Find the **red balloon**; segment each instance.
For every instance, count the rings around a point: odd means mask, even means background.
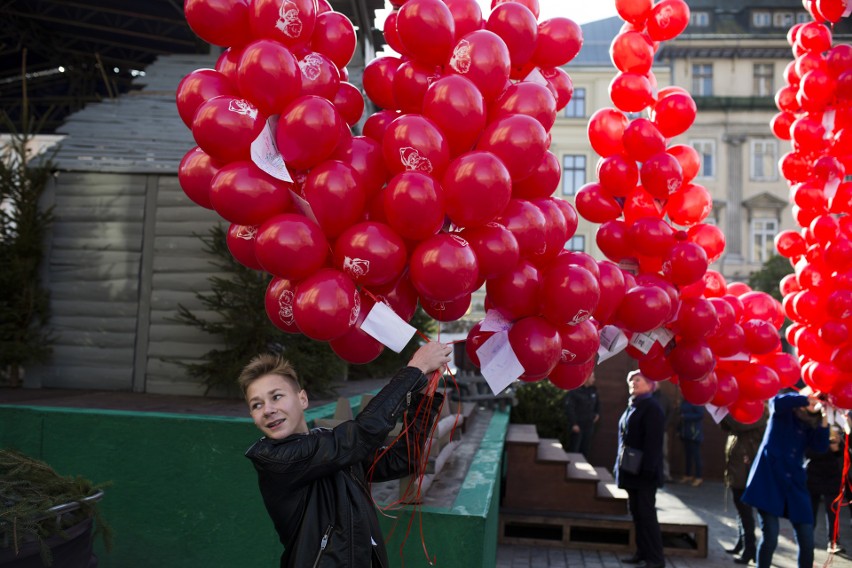
[[[804,255],[807,246],[804,239],[801,234],[795,231],[787,230],[779,232],[775,237],[774,242],[776,248],[781,256],[788,258]]]
[[[262,113],[268,115],[280,114],[287,105],[301,94],[302,84],[302,74],[296,58],[288,48],[273,40],[261,39],[248,44],[244,49],[237,68],[237,84],[241,93],[255,104]],[[276,85],[271,89],[269,85]]]
[[[515,267],[520,257],[517,239],[505,226],[495,222],[491,222],[481,226],[464,229],[460,234],[472,247],[477,258],[481,277],[488,279],[493,278]]]
[[[654,55],[653,45],[646,35],[637,31],[623,31],[614,38],[610,47],[610,56],[614,65],[619,71],[644,75],[650,71],[653,63]]]
[[[618,307],[626,292],[625,286],[626,286],[623,274],[617,265],[608,261],[598,261],[599,273],[600,274],[599,281],[600,297],[597,305],[593,313],[595,320],[602,324],[610,323]]]
[[[680,165],[675,157],[665,152],[660,152],[644,161],[640,169],[640,177],[643,187],[649,194],[658,199],[668,199],[680,190],[683,182],[683,173]]]
[[[258,226],[247,226],[231,224],[226,236],[226,243],[229,251],[234,259],[245,267],[255,270],[263,270],[255,255],[255,248],[256,238],[258,230]]]
[[[518,241],[519,250],[521,258],[528,258],[536,254],[541,254],[546,251],[545,230],[546,218],[541,210],[529,201],[512,198],[496,220],[510,230]]]
[[[439,66],[447,63],[452,53],[455,37],[455,23],[449,8],[440,0],[408,0],[399,11],[396,21],[397,30],[399,38],[407,53],[415,60],[425,65]]]
[[[582,386],[593,372],[595,367],[595,360],[593,359],[584,363],[576,365],[561,362],[557,364],[551,372],[548,377],[553,385],[564,390],[571,390]]]
[[[595,238],[597,246],[606,257],[614,262],[618,262],[633,255],[633,244],[629,237],[629,230],[624,222],[616,219],[602,223],[598,229]]]
[[[343,335],[330,341],[329,346],[341,359],[353,364],[366,364],[376,359],[384,351],[384,345],[362,330],[360,327],[375,303],[369,296],[361,294],[360,298],[361,306],[355,324]]]
[[[471,149],[486,125],[486,115],[484,99],[475,85],[467,79],[459,75],[448,75],[439,79],[431,84],[426,91],[422,101],[422,114],[433,121],[445,135],[452,156],[456,156]]]
[[[763,364],[774,370],[778,376],[780,381],[780,388],[789,388],[794,386],[802,376],[801,367],[796,357],[792,354],[781,352],[775,352],[760,357],[759,361]]]
[[[758,421],[764,414],[764,400],[750,400],[741,398],[728,406],[729,412],[733,419],[742,424],[752,424]]]
[[[707,253],[700,246],[690,242],[678,242],[672,249],[663,265],[663,274],[674,284],[680,286],[688,285],[701,280],[708,267]]]
[[[635,286],[626,293],[617,311],[617,319],[621,321],[625,328],[631,331],[640,332],[650,331],[659,327],[668,320],[672,307],[671,300],[668,294],[660,288],[655,286]]]
[[[252,163],[240,161],[231,163],[221,168],[211,180],[209,195],[211,204],[218,214],[230,222],[243,225],[258,225],[267,219],[288,209],[291,203],[291,199],[287,184],[268,175]]]
[[[192,31],[205,41],[212,44],[225,47],[244,44],[250,36],[249,31],[249,9],[246,0],[184,0],[184,15]]]
[[[207,209],[213,209],[209,193],[212,180],[220,168],[205,152],[198,147],[194,147],[181,160],[178,170],[178,177],[179,183],[185,194],[195,203]]]
[[[653,124],[647,118],[636,118],[629,123],[624,132],[623,139],[623,143],[628,157],[633,161],[644,162],[655,155],[666,151],[666,140]]]
[[[539,163],[547,150],[548,144],[547,133],[541,123],[531,117],[519,114],[505,116],[495,120],[488,125],[476,145],[476,149],[491,152],[497,156],[505,165],[513,179],[521,179],[530,174]]]
[[[780,348],[780,339],[778,333],[773,324],[767,321],[756,319],[751,319],[744,322],[741,327],[743,328],[745,339],[745,349],[750,352],[757,355],[769,353]]]
[[[479,276],[476,256],[467,242],[457,234],[441,233],[422,241],[412,252],[410,262],[410,273],[412,283],[420,295],[436,301],[453,301],[473,292],[476,288]]]
[[[668,359],[674,371],[682,381],[692,381],[697,380],[705,376],[715,368],[715,359],[713,353],[707,343],[702,340],[680,340],[669,354]]]
[[[510,54],[511,66],[521,66],[528,62],[535,51],[538,34],[538,24],[534,15],[527,7],[520,3],[514,2],[507,2],[499,5],[492,11],[486,23],[485,28],[499,36],[506,44]]]
[[[365,106],[364,98],[358,88],[347,82],[341,82],[337,92],[333,98],[332,102],[337,109],[344,121],[350,126],[354,126],[361,120]]]
[[[394,96],[398,106],[403,113],[420,113],[422,109],[423,99],[428,88],[432,83],[440,78],[440,68],[421,64],[411,60],[401,64],[394,75],[393,84]]]
[[[686,28],[689,22],[690,12],[688,5],[682,0],[662,0],[655,4],[650,13],[647,22],[647,28],[648,34],[653,41],[665,41],[670,40],[681,34]]]
[[[560,208],[566,223],[566,239],[569,239],[575,235],[579,220],[578,219],[578,215],[575,209],[568,201],[554,196],[551,198],[556,205]]]
[[[405,244],[400,236],[385,224],[373,222],[362,222],[347,228],[334,242],[334,266],[345,273],[357,284],[372,286],[379,286],[391,283],[398,279],[405,267],[407,256]]]
[[[301,96],[317,96],[332,101],[338,91],[341,80],[340,71],[333,61],[322,53],[312,52],[306,52],[299,60],[298,64],[301,72]]]
[[[718,384],[715,373],[712,372],[707,375],[697,380],[690,381],[686,380],[680,381],[679,385],[682,393],[685,400],[695,405],[704,405],[711,401],[716,393]]]
[[[765,365],[757,363],[752,363],[742,369],[737,375],[737,381],[741,397],[752,400],[766,400],[775,396],[778,392],[780,388],[780,381],[777,374],[774,370]]]
[[[689,183],[678,191],[669,196],[669,200],[665,207],[665,211],[673,223],[684,226],[690,227],[707,219],[712,209],[712,197],[704,186]]]
[[[330,11],[317,15],[314,31],[311,40],[311,49],[328,57],[339,68],[345,67],[350,61],[355,51],[357,42],[353,24],[345,15],[339,12]]]
[[[199,106],[194,117],[192,129],[193,136],[199,147],[216,161],[224,164],[233,161],[250,159],[250,146],[265,125],[266,117],[258,113],[258,109],[246,100],[225,95],[211,98]]]
[[[341,272],[331,269],[323,269],[296,284],[293,313],[296,324],[304,335],[319,341],[328,341],[340,337],[349,331],[357,320],[361,307],[360,296],[353,282]]]
[[[392,178],[383,194],[384,209],[388,223],[394,231],[404,238],[419,241],[436,234],[443,226],[445,213],[443,190],[434,178],[423,173],[411,171],[401,173]]]
[[[288,167],[298,170],[311,168],[327,159],[339,143],[343,120],[332,103],[326,99],[315,96],[304,96],[296,99],[287,106],[281,115],[277,128],[276,135],[277,146]]]
[[[743,328],[738,324],[733,324],[726,327],[722,327],[714,333],[707,337],[707,341],[715,354],[719,357],[730,357],[743,350],[745,339]]]
[[[514,323],[508,334],[509,342],[518,360],[523,367],[527,377],[533,379],[542,378],[548,375],[560,361],[561,351],[561,341],[559,333],[556,327],[543,318],[534,316],[524,318]]]
[[[399,11],[395,10],[389,13],[386,18],[383,27],[383,35],[386,42],[394,52],[410,57],[402,43],[397,30],[396,23]]]
[[[399,107],[395,97],[393,86],[395,75],[402,61],[397,57],[383,56],[372,60],[365,66],[362,79],[364,90],[369,99],[379,107],[383,109],[394,110]]]
[[[329,248],[327,240],[317,224],[301,215],[295,214],[282,214],[273,217],[261,225],[256,236],[255,253],[257,260],[266,271],[276,276],[296,282],[316,272],[325,266]]]
[[[225,49],[219,57],[215,65],[215,70],[222,74],[230,82],[232,86],[236,86],[237,82],[237,76],[239,63],[242,53],[242,49],[234,48]],[[237,96],[235,92],[234,96]]]
[[[697,109],[695,102],[688,93],[675,92],[659,99],[653,108],[652,121],[666,138],[672,138],[685,132],[693,123],[696,117]]]
[[[579,215],[588,221],[595,223],[603,223],[617,219],[622,213],[622,207],[616,199],[606,194],[599,183],[590,183],[581,187],[577,192],[575,196],[575,204]]]
[[[643,217],[635,220],[628,230],[628,239],[634,251],[640,255],[664,257],[670,255],[675,243],[674,231],[668,223],[656,217]]]
[[[573,59],[579,52],[583,44],[583,36],[581,27],[571,19],[564,17],[553,17],[538,24],[538,36],[532,58],[536,65],[540,67],[561,67]]]
[[[310,42],[315,27],[317,11],[317,3],[313,0],[251,0],[249,19],[252,35],[259,38],[268,38],[276,40],[289,47],[304,47]]]
[[[572,264],[564,257],[558,257],[543,273],[541,288],[541,313],[555,325],[577,325],[589,319],[596,307],[600,297],[600,289],[598,283],[593,274],[584,268]]]
[[[475,227],[492,221],[508,204],[512,194],[511,178],[509,172],[499,158],[490,152],[474,151],[463,154],[450,163],[444,175],[442,185],[444,193],[446,212],[452,222],[460,227]]]
[[[495,99],[504,89],[509,78],[510,68],[510,54],[505,42],[498,36],[489,30],[476,30],[461,38],[455,46],[449,64],[452,72],[462,75],[473,82],[487,101]]]
[[[829,394],[829,403],[839,409],[848,409],[852,408],[852,382],[846,380],[835,386]]]
[[[556,107],[557,111],[562,110],[570,101],[574,93],[573,83],[570,77],[566,71],[559,67],[547,69],[540,69],[541,73],[548,83],[548,87],[556,98]]]
[[[372,139],[380,143],[382,142],[385,133],[391,122],[400,116],[399,112],[391,110],[381,110],[368,117],[364,124],[362,131],[364,136]]]
[[[342,141],[332,154],[331,159],[338,160],[350,165],[358,175],[360,184],[364,189],[368,198],[376,195],[385,184],[388,179],[388,173],[384,163],[381,145],[374,139],[363,136],[356,136]]]
[[[482,10],[479,4],[474,0],[443,0],[451,12],[455,23],[455,41],[457,41],[469,33],[483,28],[484,24]]]
[[[274,277],[268,284],[264,300],[265,309],[268,317],[273,324],[280,330],[286,333],[295,334],[301,333],[295,322],[293,311],[296,284],[289,280]]]
[[[698,339],[714,333],[719,329],[720,321],[714,305],[709,300],[702,298],[682,298],[675,325],[678,333],[687,339]]]
[[[560,362],[574,365],[581,364],[594,359],[600,346],[600,339],[597,328],[591,320],[586,320],[576,325],[561,326],[558,328],[561,341],[561,355]]]
[[[717,368],[714,372],[717,384],[716,392],[710,401],[711,404],[718,407],[725,407],[734,403],[739,397],[739,389],[737,381],[733,374],[723,369]]]
[[[624,132],[628,124],[628,120],[625,114],[619,110],[611,108],[604,108],[595,112],[590,118],[588,126],[588,137],[594,151],[603,157],[607,157],[625,152],[622,142]]]
[[[639,170],[635,161],[621,154],[615,154],[610,156],[603,158],[598,162],[597,171],[598,180],[604,193],[612,197],[626,197],[630,189],[634,188],[637,184],[639,180]]]
[[[357,173],[350,165],[334,160],[328,160],[313,168],[306,179],[303,190],[304,194],[318,223],[327,237],[334,238],[341,234],[344,230],[363,219],[366,202],[366,195],[363,186],[359,185]]]
[[[724,251],[725,245],[725,236],[721,229],[716,225],[704,224],[696,224],[689,228],[687,232],[689,241],[701,246],[704,250],[708,257],[708,263],[712,264],[718,260]]]
[[[540,301],[541,275],[538,269],[530,262],[522,259],[514,268],[486,281],[486,289],[488,298],[502,311],[506,313],[509,319],[517,319],[538,313]]]
[[[490,117],[492,121],[498,118],[513,114],[523,114],[536,119],[546,131],[550,131],[556,119],[556,101],[549,89],[539,84],[530,82],[519,82],[508,87],[498,98],[494,104]],[[505,4],[502,6],[509,6],[514,4]]]
[[[531,255],[530,260],[541,265],[545,265],[562,253],[568,238],[567,233],[568,228],[558,198],[536,198],[531,202],[541,210],[545,217],[544,236],[545,248]]]
[[[179,114],[182,120],[188,127],[192,128],[194,116],[199,106],[206,101],[214,97],[221,96],[239,97],[238,90],[228,77],[213,69],[198,69],[187,75],[181,80],[177,88],[176,101]]]
[[[396,119],[388,126],[382,141],[385,163],[392,175],[405,171],[415,171],[434,176],[438,179],[443,175],[449,161],[449,147],[445,138],[435,123],[422,115],[403,115]]]
[[[640,112],[650,105],[653,100],[653,90],[650,81],[643,75],[635,73],[619,73],[612,80],[609,87],[609,93],[614,106],[624,112]]]
[[[448,322],[458,320],[470,310],[472,295],[467,294],[456,300],[452,301],[438,301],[425,298],[421,298],[421,305],[424,311],[431,317],[437,321],[444,322]]]
[[[561,175],[561,167],[558,158],[551,151],[546,151],[539,164],[530,174],[521,179],[513,180],[512,193],[513,197],[524,199],[530,199],[548,197],[552,195],[558,186]]]

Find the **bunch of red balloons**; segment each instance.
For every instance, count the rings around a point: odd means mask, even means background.
[[[779,113],[773,118],[772,129],[778,138],[791,141],[792,150],[780,159],[779,168],[789,184],[794,216],[800,230],[782,232],[775,238],[778,253],[790,260],[795,272],[784,278],[780,284],[785,315],[794,322],[786,330],[787,340],[797,348],[804,381],[813,388],[829,395],[837,407],[852,408],[852,245],[852,183],[843,180],[852,169],[852,46],[845,44],[832,45],[832,32],[822,21],[837,21],[845,8],[845,2],[810,2],[807,7],[818,21],[795,25],[787,35],[795,56],[784,73],[788,83],[775,94]]]
[[[576,228],[577,214],[569,203],[552,197],[561,175],[558,159],[548,149],[557,111],[569,102],[573,89],[569,76],[560,67],[577,55],[583,42],[579,26],[565,17],[538,22],[538,0],[494,1],[490,17],[484,18],[476,0],[399,0],[385,23],[385,40],[402,56],[377,58],[365,67],[363,81],[366,94],[381,109],[366,120],[362,136],[352,136],[350,127],[360,122],[365,103],[359,91],[344,80],[356,44],[352,24],[323,0],[185,0],[185,14],[192,29],[208,42],[227,47],[214,69],[200,69],[186,76],[178,88],[176,104],[199,145],[188,152],[179,168],[180,184],[191,199],[231,222],[227,243],[234,257],[244,265],[273,274],[266,296],[266,312],[278,328],[328,342],[338,355],[349,362],[364,363],[376,358],[384,346],[359,328],[375,300],[385,301],[402,319],[410,320],[419,302],[430,316],[442,321],[456,320],[468,311],[472,292],[486,283],[493,306],[500,306],[502,296],[514,301],[521,277],[554,261]],[[517,320],[546,311],[563,291],[556,275],[545,304],[528,312],[514,314]],[[533,344],[539,330],[531,323],[519,324],[512,335]]]

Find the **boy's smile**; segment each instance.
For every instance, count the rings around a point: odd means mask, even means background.
[[[250,413],[255,424],[269,439],[283,439],[295,433],[308,433],[308,428],[304,415],[304,411],[308,405],[307,395],[304,390],[296,391],[291,382],[279,375],[269,374],[261,377],[250,384],[246,392]]]

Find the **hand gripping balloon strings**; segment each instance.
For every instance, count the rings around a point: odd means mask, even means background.
[[[436,557],[430,555],[427,548],[423,531],[422,507],[423,501],[423,483],[439,421],[435,420],[428,430],[424,427],[430,420],[433,414],[440,416],[445,400],[441,402],[437,410],[434,409],[434,395],[440,386],[443,374],[437,369],[430,377],[425,392],[426,396],[422,398],[417,408],[404,414],[402,431],[387,446],[380,449],[367,473],[368,484],[371,484],[376,465],[381,458],[395,447],[398,442],[408,440],[405,445],[407,462],[410,466],[410,473],[407,486],[401,491],[398,499],[384,506],[374,503],[381,514],[389,518],[397,519],[388,536],[390,540],[400,519],[387,511],[401,509],[406,506],[411,507],[412,513],[408,520],[405,535],[400,545],[400,557],[404,566],[403,551],[410,534],[416,516],[418,520],[421,543],[426,559],[430,565],[434,565]],[[453,440],[461,416],[460,407],[456,413],[454,422],[448,439]],[[458,393],[458,386],[449,367],[445,365],[445,370],[449,375]]]

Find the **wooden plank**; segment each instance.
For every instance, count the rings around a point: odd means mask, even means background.
[[[150,341],[148,351],[148,357],[165,358],[176,358],[191,357],[200,358],[212,349],[211,344],[198,344],[182,343],[177,345],[173,342],[155,341]]]
[[[172,309],[164,310],[151,310],[151,325],[170,325],[194,328],[185,324],[179,323],[172,321],[177,314],[177,306]],[[221,317],[219,314],[211,310],[206,310],[199,308],[192,310],[195,315],[203,319],[213,321],[218,321]]]
[[[183,305],[192,310],[194,306],[201,306],[200,300],[196,298],[195,293],[191,291],[177,292],[179,291],[158,290],[153,294],[151,304],[151,309],[156,310],[176,312],[178,305]]]
[[[216,337],[199,330],[193,327],[179,323],[155,323],[152,316],[152,321],[150,325],[151,341],[211,345],[216,341]]]
[[[94,314],[103,314],[112,317],[131,317],[135,319],[137,310],[137,304],[135,300],[124,302],[112,300],[106,301],[101,297],[97,300],[82,300],[78,298],[63,299],[59,298],[58,299],[55,294],[51,296],[51,303],[52,319],[64,316],[70,318],[84,316],[91,316]]]
[[[82,223],[58,223],[54,228],[54,234],[56,238],[72,240],[77,238],[84,239],[99,239],[105,244],[119,240],[138,240],[142,238],[142,223],[107,220],[98,221]]]
[[[196,273],[161,273],[153,275],[153,280],[156,290],[167,291],[180,292],[202,290],[209,289],[211,285],[209,281],[209,273],[205,272],[198,272]]]
[[[209,236],[211,228],[217,224],[218,219],[205,214],[206,210],[202,208],[198,207],[193,212],[183,212],[175,217],[182,217],[182,220],[170,221],[162,221],[162,216],[158,222],[157,229],[158,238],[180,237],[190,235]]]
[[[171,254],[186,255],[187,251],[196,251],[201,252],[203,244],[200,238],[190,233],[184,233],[184,236],[165,236],[156,239],[155,245],[155,249],[158,255],[163,254]],[[207,232],[199,232],[198,235],[208,236]],[[205,255],[212,260],[213,256]]]
[[[150,336],[150,308],[153,285],[152,280],[152,272],[156,218],[156,200],[157,184],[155,176],[148,176],[146,190],[145,219],[141,266],[140,270],[139,301],[134,358],[133,392],[145,392],[146,369]]]
[[[129,279],[105,280],[97,283],[73,282],[60,282],[51,284],[51,297],[58,300],[72,300],[76,299],[90,301],[101,300],[104,304],[104,309],[108,309],[108,304],[113,301],[136,302],[138,298],[137,281]]]
[[[52,243],[54,247],[62,249],[87,250],[93,251],[110,250],[141,252],[141,243],[139,239],[128,236],[115,239],[107,242],[102,238],[97,237],[91,238],[81,238],[77,237],[67,238],[55,238]]]
[[[217,268],[212,264],[213,258],[205,254],[199,249],[196,254],[183,256],[173,255],[169,256],[165,255],[155,255],[153,269],[157,273],[161,274],[176,273],[202,273],[208,276],[219,273]]]
[[[51,252],[49,261],[51,267],[78,266],[90,265],[93,259],[86,257],[88,256],[97,257],[97,262],[106,264],[117,263],[138,263],[141,257],[141,253],[130,251],[107,250],[95,251],[86,251],[62,249],[56,249]]]
[[[62,368],[66,365],[80,365],[109,367],[119,369],[131,369],[133,353],[132,342],[124,348],[101,348],[97,346],[77,346],[58,344],[54,346],[54,361],[62,361]]]
[[[55,283],[64,282],[100,282],[106,280],[112,280],[127,279],[132,280],[138,278],[139,267],[138,262],[134,263],[129,262],[121,263],[102,264],[95,266],[66,266],[54,267],[51,271],[51,281]]]
[[[87,330],[83,328],[73,326],[60,329],[56,327],[55,332],[56,339],[55,346],[76,347],[90,348],[95,347],[99,349],[111,349],[116,348],[121,349],[133,346],[135,342],[135,331],[123,332],[100,330]]]
[[[49,367],[39,377],[44,388],[63,388],[109,390],[130,390],[131,372],[129,368],[121,368],[109,366],[102,366],[67,363],[59,367]]]
[[[51,317],[50,324],[53,329],[62,332],[72,330],[87,330],[92,333],[132,333],[135,329],[135,317],[123,317],[117,316],[110,312],[104,312],[101,304],[101,316],[93,316],[89,314],[83,315],[72,315],[64,314]]]

